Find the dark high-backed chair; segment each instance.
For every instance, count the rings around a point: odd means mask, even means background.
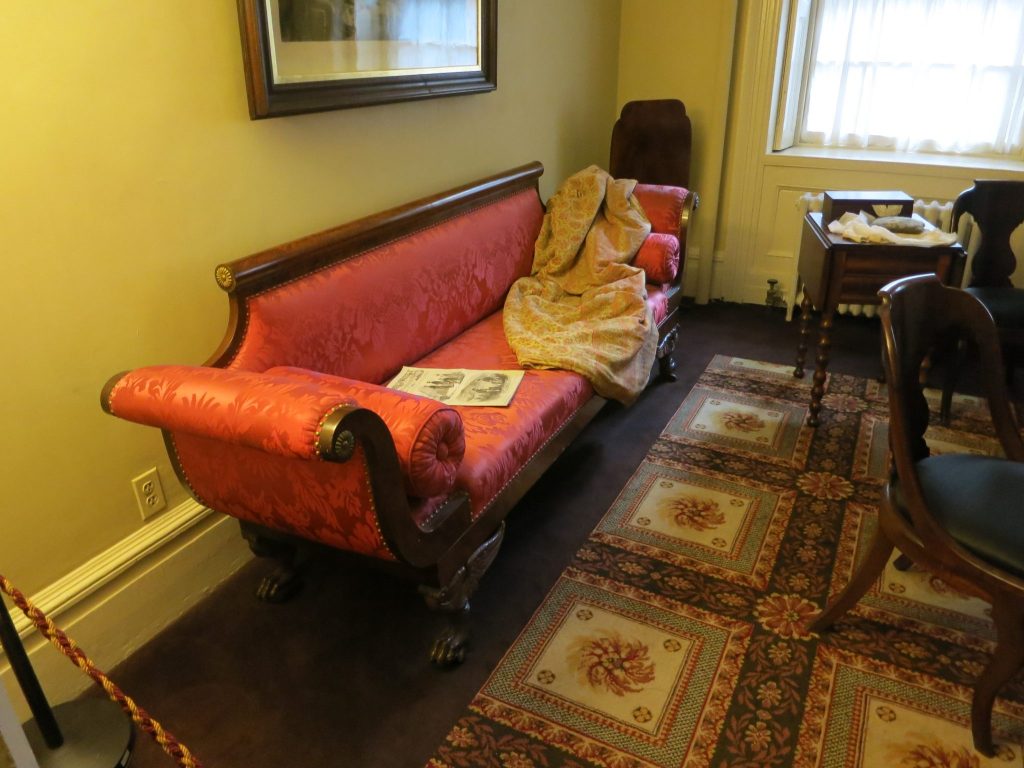
[[[700,197],[689,188],[692,129],[683,102],[675,99],[630,101],[626,103],[613,127],[610,151],[609,173],[614,177],[634,179],[643,184],[682,188],[688,191],[679,224],[679,256],[678,273],[682,274],[685,262],[688,229],[691,215],[699,207]],[[666,362],[661,367],[662,376],[675,380],[673,352],[677,335],[673,333],[659,344],[659,359]],[[679,296],[672,312],[678,311]],[[654,285],[655,290],[664,290],[663,286]]]
[[[691,124],[683,103],[674,99],[631,101],[625,104],[613,128],[611,143],[609,174],[617,178],[632,178],[644,183],[677,186],[689,189],[690,163],[692,136]]]
[[[991,316],[979,301],[964,291],[943,286],[935,275],[920,275],[896,280],[881,289],[885,368],[889,391],[889,438],[895,469],[886,486],[879,514],[879,530],[864,560],[845,589],[809,626],[812,631],[822,632],[854,605],[880,576],[894,548],[953,587],[991,602],[998,642],[990,662],[977,681],[972,706],[972,732],[976,749],[988,756],[994,755],[991,730],[992,706],[997,692],[1024,663],[1024,462],[1024,443],[1017,432],[1009,405],[998,344]],[[924,437],[930,414],[919,379],[922,362],[936,343],[947,343],[950,334],[960,335],[977,348],[985,374],[983,382],[993,422],[1007,459],[963,454],[930,455]]]
[[[1024,344],[1024,289],[1015,288],[1009,280],[1018,263],[1009,243],[1014,230],[1024,222],[1024,181],[1008,180],[976,180],[974,186],[961,193],[955,200],[950,227],[955,232],[963,215],[970,214],[981,233],[981,242],[971,264],[971,276],[966,291],[981,301],[993,316],[1010,370],[1018,362],[1016,358]],[[945,378],[940,411],[943,422],[949,422],[953,389],[964,358],[960,353]]]

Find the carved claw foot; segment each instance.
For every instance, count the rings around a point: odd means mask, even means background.
[[[659,378],[668,381],[677,381],[677,376],[675,372],[676,364],[673,355],[676,345],[678,337],[678,327],[676,327],[666,336],[659,347],[657,354],[659,369]]]
[[[670,356],[666,356],[659,360],[659,376],[662,380],[673,382],[677,380],[677,374],[675,373],[676,365],[674,358]]]
[[[253,553],[259,557],[271,558],[277,562],[277,567],[268,575],[262,578],[256,590],[256,597],[262,601],[270,603],[283,603],[299,592],[303,584],[299,570],[301,558],[299,550],[295,543],[254,524],[242,522],[240,528]]]
[[[270,603],[282,603],[290,599],[300,591],[303,585],[302,579],[294,569],[284,566],[280,566],[261,580],[256,590],[256,596],[259,600]]]
[[[896,570],[901,571],[907,571],[911,569],[913,565],[913,562],[906,554],[900,553],[895,560],[893,564]]]
[[[441,587],[420,586],[420,590],[430,609],[444,612],[448,618],[448,625],[434,642],[431,652],[431,663],[438,667],[451,667],[463,663],[469,643],[469,619],[470,605],[469,598],[476,588],[481,578],[495,558],[504,535],[504,522],[493,535],[479,546],[468,559],[465,565],[459,568],[449,583]]]
[[[431,663],[437,668],[450,668],[460,665],[465,659],[469,638],[465,628],[450,627],[445,628],[443,632],[436,638],[432,647],[430,657]]]

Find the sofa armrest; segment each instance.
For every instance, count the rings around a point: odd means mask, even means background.
[[[102,405],[111,414],[139,423],[252,448],[280,456],[305,459],[337,458],[323,455],[324,450],[334,450],[334,442],[324,442],[324,425],[334,412],[366,408],[378,414],[387,424],[408,494],[425,498],[449,493],[466,447],[459,413],[436,402],[387,389],[289,368],[272,369],[263,373],[194,366],[156,366],[134,370],[114,378],[103,391]]]
[[[288,372],[265,374],[208,367],[157,366],[115,375],[104,388],[100,404],[113,415],[160,428],[167,433],[183,479],[200,502],[239,519],[346,550],[385,559],[396,559],[417,568],[433,567],[471,525],[471,509],[466,492],[452,492],[428,522],[416,521],[402,482],[406,475],[396,449],[396,437],[379,415],[359,405],[353,395]],[[452,411],[424,398],[428,409]],[[336,464],[337,476],[327,469]],[[400,400],[403,393],[390,393]]]
[[[341,406],[354,405],[354,399],[341,397],[336,392],[322,392],[310,384],[244,371],[232,371],[209,367],[168,365],[145,367],[120,374],[109,381],[101,397],[101,404],[107,412],[124,419],[174,432],[181,432],[257,449],[281,456],[310,459],[318,457],[317,441],[319,424],[330,411]]]
[[[411,495],[425,498],[447,494],[453,487],[456,473],[465,453],[465,439],[462,420],[457,410],[433,400],[368,383],[294,367],[274,367],[265,374],[313,385],[321,392],[334,392],[341,398],[347,398],[380,417],[388,428],[406,479],[406,490]],[[325,439],[323,432],[319,439]]]

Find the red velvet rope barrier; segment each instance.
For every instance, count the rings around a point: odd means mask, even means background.
[[[181,768],[202,768],[203,764],[187,748],[168,732],[129,696],[122,691],[110,678],[91,661],[82,649],[56,625],[4,576],[0,573],[0,588],[56,648],[104,689],[110,698],[122,708],[142,730],[151,736],[169,756],[173,758]]]

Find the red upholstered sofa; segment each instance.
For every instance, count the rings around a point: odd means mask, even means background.
[[[499,548],[506,513],[597,412],[604,402],[579,374],[555,370],[527,371],[510,407],[453,407],[382,387],[404,364],[440,368],[519,368],[502,330],[502,301],[514,280],[530,273],[534,242],[545,214],[536,186],[543,167],[535,163],[217,267],[215,277],[230,299],[230,323],[221,346],[204,366],[155,366],[118,374],[103,388],[102,407],[116,416],[161,428],[179,476],[201,504],[237,518],[254,552],[279,558],[279,568],[259,585],[258,594],[270,601],[285,599],[299,584],[293,558],[297,544],[313,542],[385,562],[416,577],[430,605],[448,611],[454,620],[432,650],[435,663],[462,660],[469,595]],[[684,189],[640,185],[635,193],[652,222],[653,232],[637,257],[650,276],[649,298],[660,327],[659,372],[671,377],[683,248],[690,196]]]

